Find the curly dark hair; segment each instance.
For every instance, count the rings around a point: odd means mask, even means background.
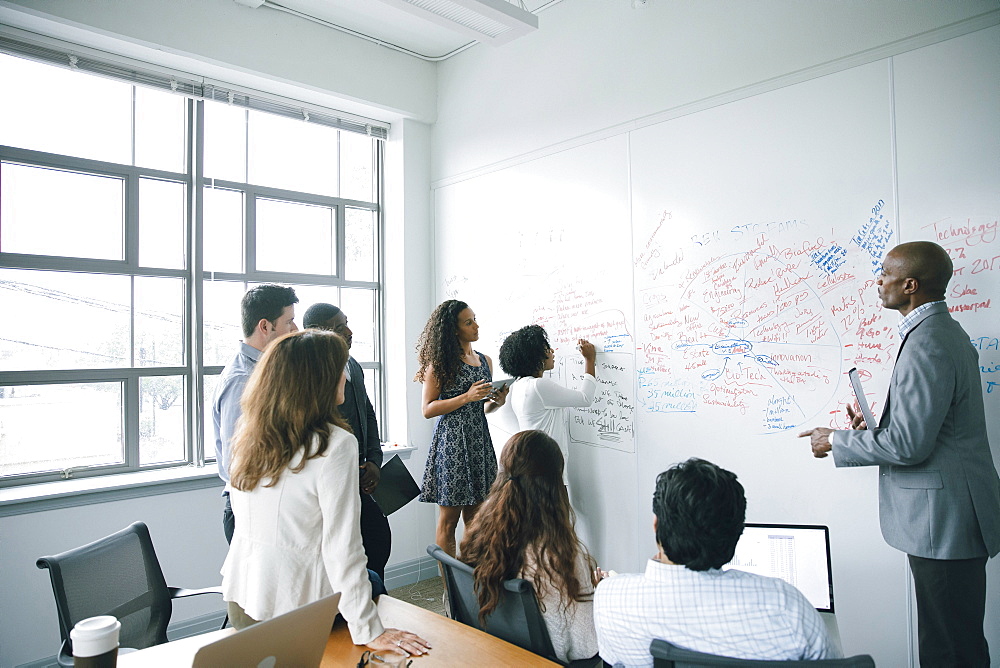
[[[658,476],[652,504],[657,521],[656,538],[666,557],[672,562],[694,571],[702,571],[722,566],[732,560],[736,546],[744,528],[746,504],[744,490],[736,475],[710,462],[695,457],[675,465]]]
[[[499,363],[504,372],[515,378],[535,376],[543,367],[547,356],[546,352],[551,346],[545,329],[539,325],[528,325],[508,335],[502,343],[499,354]]]
[[[419,338],[416,346],[419,368],[414,378],[416,382],[422,382],[427,368],[431,367],[442,392],[448,388],[457,376],[463,352],[458,337],[458,315],[469,306],[466,302],[452,299],[442,303],[432,312]]]
[[[585,584],[577,576],[577,561],[581,553],[592,573],[597,564],[579,540],[574,529],[575,518],[562,477],[564,461],[558,444],[544,432],[530,430],[517,433],[505,444],[500,459],[500,471],[486,499],[467,527],[461,544],[460,559],[475,568],[475,587],[480,605],[479,618],[481,623],[496,609],[503,591],[503,581],[521,576],[529,552],[535,568],[528,574],[541,598],[550,587],[560,594],[560,609],[565,609],[574,601],[586,600]]]

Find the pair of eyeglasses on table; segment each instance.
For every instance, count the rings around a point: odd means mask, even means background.
[[[357,664],[357,668],[364,668],[367,666],[397,666],[401,668],[411,668],[413,661],[410,659],[402,660],[396,663],[388,663],[382,660],[380,655],[376,654],[369,650],[365,650],[361,656]],[[371,661],[373,656],[378,657],[375,662]]]

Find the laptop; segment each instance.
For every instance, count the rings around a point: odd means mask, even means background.
[[[338,611],[340,594],[337,593],[273,618],[253,625],[201,648],[194,657],[193,668],[216,668],[230,666],[257,666],[269,668],[275,666],[319,666]]]
[[[723,570],[735,569],[781,579],[796,587],[820,613],[834,613],[834,604],[831,559],[828,527],[817,525],[757,524],[748,522],[737,545],[733,560],[723,566]]]

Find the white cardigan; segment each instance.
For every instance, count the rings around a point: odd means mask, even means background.
[[[353,641],[358,645],[368,643],[384,632],[372,596],[360,531],[360,513],[358,447],[356,437],[335,426],[325,455],[308,460],[298,474],[286,469],[273,487],[264,487],[263,482],[250,492],[231,490],[230,499],[236,522],[235,534],[222,570],[224,600],[237,602],[252,619],[264,621],[336,592],[342,593],[339,610],[347,621]],[[304,448],[293,458],[292,465],[297,465],[304,455]],[[314,439],[309,451],[315,451],[318,441]]]

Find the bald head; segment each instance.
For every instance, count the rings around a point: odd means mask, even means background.
[[[903,277],[916,279],[918,285],[917,292],[933,301],[944,299],[946,288],[953,274],[953,264],[946,250],[938,244],[927,241],[916,241],[898,245],[887,254],[886,260],[896,261],[898,273]]]

